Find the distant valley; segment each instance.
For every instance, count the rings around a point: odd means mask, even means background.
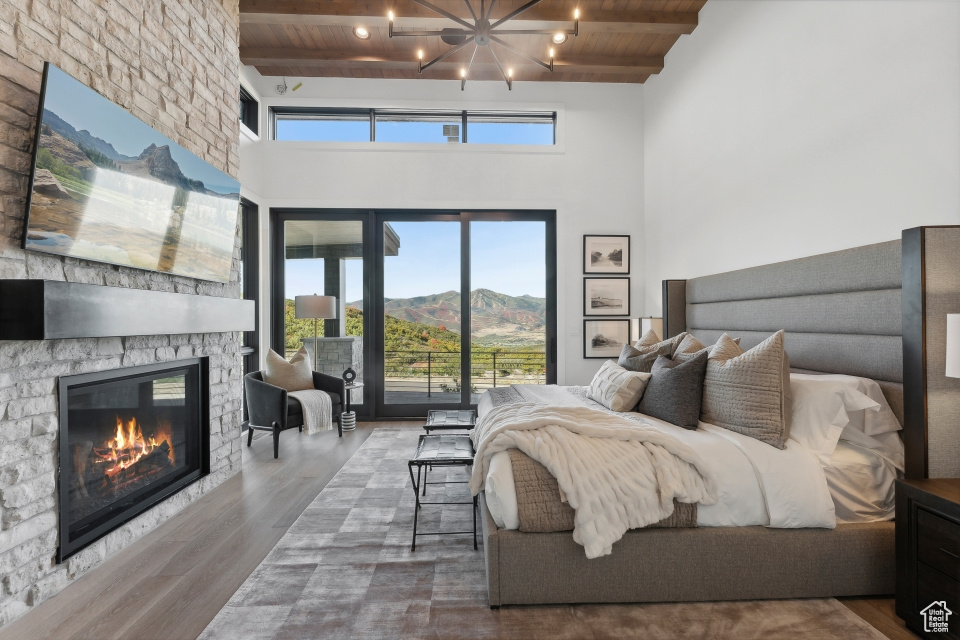
[[[514,297],[487,289],[476,289],[470,295],[473,343],[488,346],[542,346],[545,342],[545,323],[546,299],[526,295]],[[388,299],[384,302],[386,314],[405,321],[446,328],[457,333],[461,333],[460,294],[452,291],[427,296]],[[362,300],[348,303],[348,307],[362,309]]]

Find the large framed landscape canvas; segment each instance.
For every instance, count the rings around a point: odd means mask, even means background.
[[[190,152],[49,62],[45,67],[29,197],[28,216],[23,239],[24,249],[222,282],[229,282],[236,236],[240,185],[236,180]]]
[[[584,320],[584,359],[599,358],[618,358],[624,345],[630,341],[630,323],[628,319],[618,320]]]
[[[591,274],[628,275],[630,271],[630,235],[583,235],[583,274]]]

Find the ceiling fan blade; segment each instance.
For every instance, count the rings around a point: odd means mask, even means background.
[[[425,0],[414,0],[412,1],[456,22],[468,29],[473,30],[475,26],[447,11]]]
[[[531,0],[531,1],[503,17],[496,22],[492,24],[490,28],[493,29],[506,22],[527,10],[540,3],[543,0]]]

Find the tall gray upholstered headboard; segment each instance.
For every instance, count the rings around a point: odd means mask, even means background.
[[[663,305],[665,338],[687,330],[706,344],[712,344],[724,331],[741,339],[741,346],[748,350],[780,329],[786,330],[786,348],[794,371],[844,374],[872,378],[880,384],[892,408],[902,423],[904,419],[902,322],[901,301],[901,242],[898,240],[773,264],[686,280],[668,280],[663,283]]]
[[[906,476],[912,478],[960,476],[960,429],[956,429],[960,406],[960,380],[946,377],[946,314],[960,312],[960,225],[906,229],[899,240],[693,279],[663,281],[663,325],[666,338],[687,330],[709,345],[724,331],[742,338],[741,346],[750,348],[781,328],[786,331],[786,347],[793,370],[854,375],[876,380],[904,427],[902,434],[906,447]]]

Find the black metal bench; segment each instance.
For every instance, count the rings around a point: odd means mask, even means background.
[[[477,536],[477,519],[478,497],[474,496],[470,502],[421,502],[421,485],[425,496],[426,484],[445,484],[449,482],[427,482],[426,467],[460,466],[467,467],[474,463],[474,450],[469,435],[420,435],[415,457],[408,462],[408,468],[416,497],[413,532],[411,551],[416,551],[416,537],[430,535],[458,535],[473,534],[474,550],[478,549]],[[473,513],[473,531],[455,531],[417,532],[418,515],[422,505],[472,505]],[[468,481],[454,481],[449,484],[465,483]],[[416,477],[412,470],[417,467]]]

